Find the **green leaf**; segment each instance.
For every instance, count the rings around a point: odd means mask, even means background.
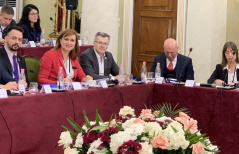
[[[88,129],[91,125],[90,124],[90,122],[86,114],[85,110],[83,110],[83,113],[85,121],[85,125]]]
[[[99,121],[98,110],[96,108],[95,120],[97,125],[98,124],[99,126]]]
[[[106,126],[96,126],[89,131],[95,131],[100,130],[101,131],[110,127]]]
[[[176,134],[178,132],[177,129],[172,126],[171,127],[174,131]]]
[[[157,117],[159,118],[163,116],[164,112],[164,110],[165,106],[163,106],[160,110],[160,112]]]
[[[78,134],[76,133],[72,130],[63,125],[62,126],[65,130],[69,131],[73,138],[76,139],[76,138]]]
[[[74,122],[72,118],[72,120],[67,118],[67,120],[78,133],[82,132],[86,131],[80,127],[75,121]]]

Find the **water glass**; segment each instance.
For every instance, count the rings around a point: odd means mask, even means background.
[[[26,38],[24,38],[22,39],[22,43],[21,47],[27,47],[28,45],[28,39]]]
[[[239,92],[239,80],[236,84],[236,90],[238,90]]]
[[[89,80],[87,78],[83,78],[81,82],[82,89],[88,89],[89,87]]]
[[[127,85],[132,85],[133,83],[133,75],[132,74],[128,74],[127,77]]]
[[[149,82],[152,82],[154,77],[154,72],[148,72],[147,74],[147,78]]]
[[[66,78],[62,81],[64,81],[64,89],[70,90],[71,88],[72,90],[72,79],[70,78]]]
[[[36,94],[38,91],[38,86],[37,82],[31,82],[29,88],[30,95],[31,94]]]

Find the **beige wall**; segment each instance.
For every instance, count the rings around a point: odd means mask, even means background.
[[[227,8],[227,1],[223,0],[202,0],[198,1],[188,1],[188,15],[187,19],[186,42],[186,52],[190,47],[194,48],[190,56],[193,60],[193,64],[195,77],[196,82],[206,83],[211,74],[215,68],[215,65],[221,61],[221,51],[222,47],[226,40]]]
[[[108,51],[110,51],[113,55],[114,59],[118,60],[117,59],[118,47],[118,30],[119,24],[118,25],[119,12],[119,0],[115,1],[116,0],[102,0],[98,1],[92,0],[83,0],[82,3],[82,15],[81,32],[83,32],[83,30],[88,29],[89,43],[89,44],[93,44],[95,34],[98,32],[104,32],[108,33],[111,37],[109,46],[108,47]]]
[[[228,7],[227,16],[227,35],[226,40],[228,41],[232,41],[236,43],[239,48],[239,0],[228,0],[228,4],[227,9]]]

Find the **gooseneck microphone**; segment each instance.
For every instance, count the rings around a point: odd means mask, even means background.
[[[52,19],[54,18],[50,17],[50,20],[54,22],[56,25],[56,22]]]
[[[178,82],[179,82],[183,81],[181,79],[182,73],[184,69],[188,59],[191,52],[192,52],[193,48],[191,47],[189,50],[188,58],[187,57],[184,63],[183,67],[180,73],[178,80]]]

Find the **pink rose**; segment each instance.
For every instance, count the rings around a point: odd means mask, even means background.
[[[155,148],[168,149],[168,143],[169,145],[168,140],[167,138],[162,136],[163,135],[159,135],[159,136],[154,137],[152,141],[151,142],[152,147]]]
[[[198,144],[194,144],[192,145],[193,149],[192,154],[204,154],[204,148],[201,142],[196,143]]]
[[[141,112],[141,113],[139,117],[140,118],[144,120],[150,120],[154,119],[154,115],[151,113],[151,109],[143,109]]]
[[[134,121],[134,123],[138,123],[144,125],[145,125],[145,121],[142,120],[138,118],[137,117]]]
[[[157,117],[159,115],[160,111],[154,111],[154,115]]]
[[[175,120],[183,124],[183,126],[186,122],[187,120],[188,122],[188,119],[181,117],[176,117]]]
[[[190,118],[186,113],[182,112],[180,112],[179,115],[180,119],[181,118],[189,119]]]
[[[197,126],[197,120],[195,120],[192,118],[189,120],[185,121],[185,123],[183,123],[185,132],[191,125],[191,127],[188,132],[191,134],[192,134],[196,131],[198,127]]]

